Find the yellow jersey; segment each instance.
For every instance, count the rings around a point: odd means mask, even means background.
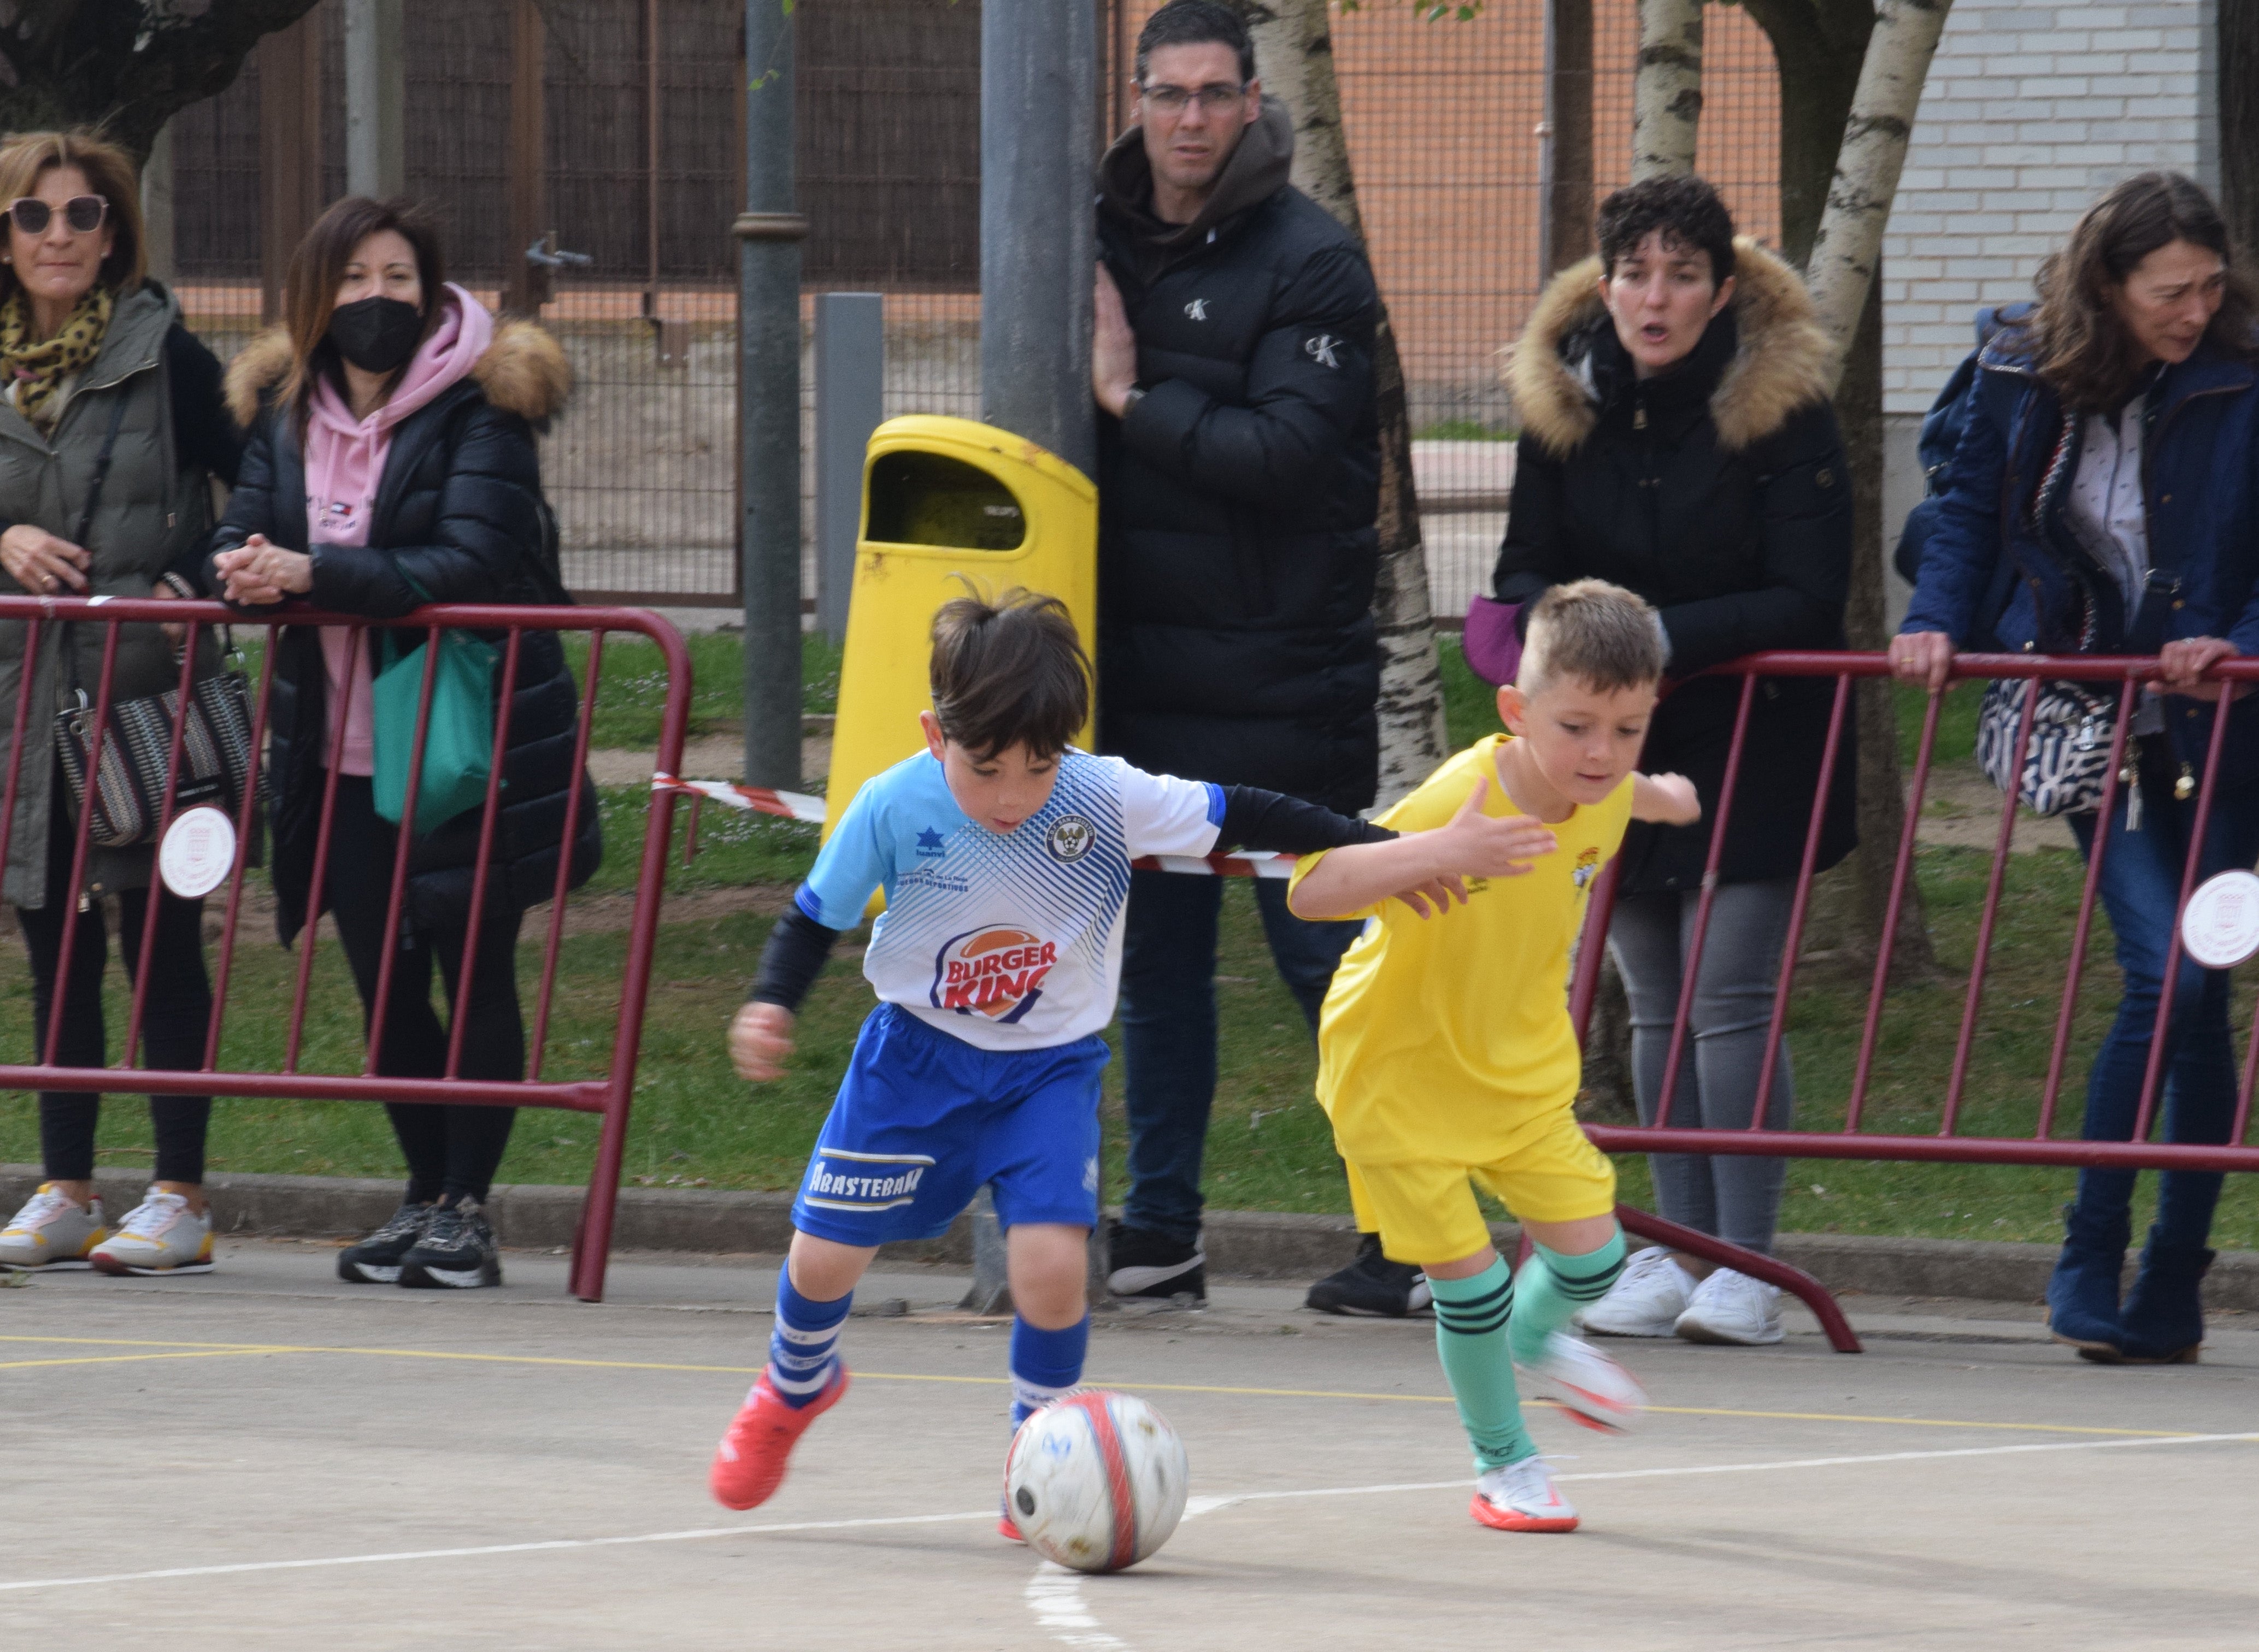
[[[1593,880],[1620,844],[1629,817],[1633,784],[1630,775],[1604,801],[1551,826],[1558,848],[1518,877],[1467,879],[1468,904],[1424,920],[1399,901],[1366,911],[1366,929],[1343,958],[1322,1009],[1317,1093],[1345,1156],[1368,1164],[1437,1158],[1479,1164],[1506,1157],[1542,1112],[1571,1106],[1580,1084],[1580,1054],[1566,1006],[1568,968]],[[1490,736],[1446,761],[1416,790],[1379,817],[1379,823],[1406,832],[1446,825],[1485,774],[1492,780],[1484,813],[1500,817],[1519,812],[1499,778],[1495,761],[1508,736]],[[1296,883],[1322,856],[1309,856],[1297,867]]]

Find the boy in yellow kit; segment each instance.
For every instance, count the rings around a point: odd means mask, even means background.
[[[1574,1419],[1605,1432],[1627,1428],[1644,1406],[1639,1385],[1615,1362],[1564,1330],[1571,1313],[1604,1295],[1624,1265],[1613,1164],[1590,1144],[1572,1116],[1581,1058],[1565,1003],[1566,972],[1593,879],[1618,847],[1629,819],[1689,824],[1700,812],[1690,781],[1633,773],[1666,660],[1653,609],[1623,588],[1590,579],[1548,591],[1531,613],[1517,683],[1499,690],[1500,715],[1512,736],[1486,737],[1449,760],[1379,822],[1410,833],[1471,814],[1527,816],[1551,829],[1556,846],[1509,879],[1470,879],[1452,890],[1467,909],[1433,924],[1385,899],[1406,883],[1414,837],[1305,857],[1290,887],[1289,908],[1302,918],[1371,918],[1339,966],[1321,1014],[1318,1093],[1345,1161],[1360,1230],[1379,1232],[1387,1257],[1423,1267],[1436,1301],[1439,1354],[1477,1457],[1473,1518],[1501,1530],[1571,1531],[1578,1516],[1559,1494],[1521,1421],[1514,1369],[1534,1375]],[[1517,1278],[1492,1247],[1470,1180],[1498,1195],[1536,1246]]]

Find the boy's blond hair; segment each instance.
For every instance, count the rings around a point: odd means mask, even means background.
[[[1586,579],[1549,588],[1536,603],[1528,622],[1516,683],[1525,694],[1536,694],[1559,679],[1573,678],[1600,694],[1654,685],[1663,677],[1668,650],[1655,610],[1637,595],[1606,580]]]

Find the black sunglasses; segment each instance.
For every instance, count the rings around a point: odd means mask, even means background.
[[[68,228],[75,234],[92,233],[101,226],[107,216],[108,203],[103,196],[87,195],[69,198],[61,209]],[[54,210],[47,202],[35,197],[19,197],[10,203],[7,211],[16,228],[27,236],[39,236],[47,231]]]

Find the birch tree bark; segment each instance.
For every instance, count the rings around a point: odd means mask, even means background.
[[[1408,403],[1400,361],[1385,302],[1375,339],[1374,375],[1380,452],[1379,566],[1373,606],[1380,657],[1379,807],[1391,804],[1422,782],[1447,753],[1442,692],[1413,468]],[[1265,91],[1279,96],[1293,116],[1296,139],[1292,181],[1365,243],[1343,126],[1329,30],[1329,0],[1229,0],[1250,27]]]
[[[1927,75],[1952,0],[1881,0],[1866,50],[1824,212],[1807,267],[1807,280],[1821,324],[1833,342],[1838,378],[1875,282],[1884,236]]]
[[[1641,39],[1635,72],[1632,178],[1635,182],[1650,176],[1690,174],[1695,169],[1700,114],[1702,102],[1703,0],[1639,0]]]

